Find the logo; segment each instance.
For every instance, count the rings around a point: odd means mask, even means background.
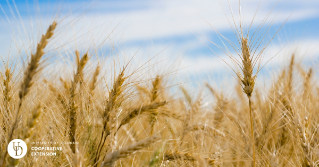
[[[25,156],[27,152],[27,146],[25,142],[23,140],[19,139],[16,139],[12,140],[9,144],[7,148],[8,153],[11,157],[15,159],[19,159]]]

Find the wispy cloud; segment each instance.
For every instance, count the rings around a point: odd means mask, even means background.
[[[237,41],[228,22],[234,23],[234,19],[238,29],[240,19],[243,23],[244,29],[248,29],[253,17],[254,21],[252,27],[254,29],[267,18],[267,23],[263,26],[272,25],[271,33],[267,36],[267,40],[272,37],[289,16],[288,23],[297,23],[291,25],[307,35],[299,37],[293,41],[304,41],[296,44],[291,41],[286,45],[278,45],[286,42],[279,43],[281,39],[276,38],[265,53],[265,60],[278,53],[278,50],[283,49],[277,57],[289,56],[288,51],[297,48],[303,54],[318,56],[317,47],[310,48],[311,45],[318,46],[318,41],[307,32],[308,26],[316,26],[315,22],[307,26],[297,24],[308,19],[318,21],[319,8],[319,2],[314,0],[298,1],[278,0],[261,1],[247,0],[241,0],[241,17],[239,13],[239,0],[225,0],[180,0],[148,1],[136,0],[132,1],[122,0],[120,1],[98,1],[94,3],[69,1],[62,4],[56,4],[52,1],[39,1],[39,4],[29,4],[29,10],[26,9],[23,2],[17,2],[16,6],[19,10],[19,16],[13,3],[9,5],[3,2],[0,3],[3,9],[1,16],[0,35],[2,39],[0,43],[0,55],[5,58],[7,54],[16,55],[30,53],[40,35],[40,30],[44,31],[53,19],[58,19],[64,18],[59,27],[57,34],[50,48],[59,49],[60,54],[64,51],[70,52],[77,48],[89,49],[94,48],[101,52],[113,47],[121,54],[128,53],[133,54],[134,50],[139,50],[140,55],[146,55],[145,59],[154,56],[165,48],[165,52],[158,57],[162,58],[169,62],[173,54],[180,54],[183,60],[179,65],[181,68],[188,67],[180,71],[181,75],[192,72],[197,74],[211,72],[225,71],[220,59],[203,44],[205,43],[213,47],[207,40],[202,41],[193,34],[201,35],[217,43],[222,45],[214,29],[226,35],[231,40]],[[228,59],[219,49],[213,49],[228,62]],[[274,58],[266,67],[275,66]],[[291,27],[284,27],[283,30],[289,30]],[[60,12],[57,17],[55,12]],[[270,17],[266,18],[270,11]],[[41,16],[41,12],[46,13]]]

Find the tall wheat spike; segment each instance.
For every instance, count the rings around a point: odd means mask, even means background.
[[[257,36],[255,33],[259,34],[258,33],[264,22],[258,27],[253,36],[251,40],[249,40],[249,35],[250,27],[246,35],[244,35],[243,25],[241,20],[238,28],[237,24],[234,22],[234,26],[229,23],[233,30],[239,43],[240,47],[237,47],[233,42],[226,38],[218,32],[215,28],[211,26],[218,34],[222,38],[228,42],[235,51],[239,57],[238,59],[230,53],[227,47],[223,48],[212,42],[216,46],[224,52],[231,60],[235,67],[233,67],[228,63],[224,59],[223,61],[230,67],[237,77],[235,78],[240,84],[244,93],[245,93],[249,101],[250,127],[251,125],[251,143],[253,150],[253,166],[256,167],[256,156],[254,131],[254,123],[251,103],[251,97],[255,86],[255,82],[257,77],[258,72],[262,69],[261,62],[263,57],[263,53],[268,45],[271,41],[262,48],[260,52],[256,54],[257,49],[259,48],[267,33],[260,35],[259,39],[256,41]],[[257,64],[257,69],[254,74],[254,69]],[[241,9],[240,7],[239,12],[241,16]],[[232,12],[233,20],[234,16]],[[251,23],[252,25],[254,18]]]
[[[249,104],[251,129],[251,133],[253,152],[253,162],[255,167],[256,165],[256,152],[255,147],[254,130],[253,119],[251,103],[251,95],[254,89],[256,75],[253,76],[253,70],[252,59],[251,55],[249,51],[248,43],[247,39],[243,38],[242,39],[242,62],[243,66],[242,71],[244,75],[243,77],[240,77],[241,81],[243,85],[243,90],[244,92],[247,96],[249,100]]]
[[[77,51],[74,53],[76,54],[77,66],[77,70],[75,74],[74,73],[74,78],[71,85],[70,92],[69,116],[70,128],[69,135],[69,139],[71,143],[70,146],[72,150],[73,153],[75,153],[75,144],[74,144],[76,140],[76,115],[77,105],[75,101],[76,92],[77,84],[83,82],[83,70],[89,58],[87,53],[83,55],[83,56],[80,60],[79,52]]]
[[[125,68],[123,68],[115,81],[114,81],[112,90],[110,91],[109,92],[109,96],[102,116],[103,118],[103,129],[99,143],[97,148],[97,152],[94,161],[95,167],[99,164],[96,163],[99,161],[100,155],[105,143],[107,136],[109,136],[111,132],[111,130],[113,130],[115,126],[114,126],[116,119],[116,108],[119,107],[118,105],[121,101],[120,97],[124,89],[123,84],[126,79],[125,75],[124,77]]]
[[[42,37],[40,41],[37,46],[35,54],[31,54],[31,59],[24,73],[23,79],[20,87],[19,94],[19,102],[17,111],[15,117],[15,119],[10,132],[9,133],[8,141],[11,141],[13,137],[14,130],[16,129],[19,118],[20,113],[22,104],[26,95],[27,95],[31,88],[33,84],[33,78],[37,73],[40,65],[40,61],[42,57],[44,54],[44,50],[48,43],[48,41],[53,35],[53,33],[56,27],[57,23],[54,21],[49,27],[47,30],[46,34],[42,35]],[[5,151],[5,155],[3,157],[1,166],[4,167],[7,154]]]
[[[240,69],[242,71],[236,70],[231,67],[235,73],[237,77],[237,79],[240,83],[243,91],[246,95],[249,101],[250,124],[251,128],[251,143],[253,150],[253,166],[255,167],[256,165],[256,154],[255,147],[254,130],[252,109],[251,98],[254,88],[257,75],[260,69],[261,54],[265,48],[257,55],[252,55],[251,52],[252,48],[249,47],[248,36],[244,37],[242,27],[240,27],[240,39],[238,39],[240,42],[240,52],[242,53],[238,53],[240,58],[240,62],[233,56],[226,53],[231,59],[234,62],[236,69]],[[258,63],[258,68],[256,73],[254,75],[253,73],[256,63]],[[231,46],[232,45],[234,44],[230,42]]]

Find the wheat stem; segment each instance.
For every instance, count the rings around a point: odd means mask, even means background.
[[[101,164],[100,166],[102,167],[109,166],[113,166],[114,162],[119,159],[122,158],[126,157],[134,153],[134,152],[146,147],[158,140],[161,138],[158,136],[153,136],[146,139],[140,141],[128,146],[124,147],[123,148],[116,151],[110,153],[105,156],[104,160]]]
[[[249,102],[250,118],[251,130],[251,134],[253,149],[253,167],[256,167],[256,155],[255,146],[254,131],[253,120],[252,113],[251,102],[251,98],[252,97],[248,96]]]
[[[130,112],[122,119],[121,123],[117,129],[119,130],[121,126],[122,126],[130,122],[130,120],[131,120],[144,112],[145,112],[157,109],[158,108],[167,104],[166,100],[161,102],[154,102],[148,105],[135,109]]]

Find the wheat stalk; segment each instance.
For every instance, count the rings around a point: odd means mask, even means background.
[[[23,98],[27,95],[30,90],[30,89],[33,84],[32,80],[34,76],[37,72],[40,64],[39,64],[41,59],[44,54],[44,49],[47,45],[48,44],[48,40],[53,36],[53,31],[55,30],[57,23],[55,22],[53,22],[49,27],[45,35],[43,35],[39,43],[38,44],[37,49],[35,54],[31,54],[31,59],[24,73],[24,78],[20,88],[19,96],[21,102],[22,101],[23,101]],[[18,105],[20,106],[22,102]]]
[[[294,123],[297,129],[300,141],[300,144],[305,155],[306,165],[307,166],[312,167],[314,166],[312,161],[310,145],[309,146],[309,141],[308,141],[306,128],[305,127],[305,131],[303,127],[302,128],[298,115],[291,119],[293,119],[293,123]],[[292,115],[292,117],[294,116],[295,115]]]
[[[75,153],[75,144],[74,144],[76,140],[76,126],[77,128],[76,119],[76,111],[78,107],[75,101],[77,83],[79,83],[81,84],[83,80],[83,70],[88,61],[89,58],[87,53],[83,55],[83,56],[80,60],[79,57],[79,52],[77,51],[74,53],[76,54],[77,62],[77,70],[74,76],[74,78],[71,85],[70,92],[69,111],[69,123],[70,121],[69,141],[71,142],[70,146],[73,153]]]
[[[31,59],[25,71],[24,70],[24,75],[21,86],[20,85],[19,95],[19,99],[18,110],[16,113],[15,120],[12,126],[11,130],[9,134],[8,141],[11,141],[13,136],[14,131],[16,128],[18,121],[19,116],[21,109],[22,104],[25,97],[27,95],[31,88],[33,84],[33,77],[37,74],[42,56],[44,55],[44,50],[48,43],[48,41],[53,35],[53,33],[56,27],[57,23],[54,21],[49,27],[47,30],[46,34],[42,35],[42,37],[40,41],[37,46],[36,52],[35,54],[31,54]],[[8,153],[5,153],[2,164],[2,167],[4,167],[5,161],[7,154]]]
[[[100,71],[100,65],[98,64],[93,75],[92,80],[89,87],[90,87],[90,95],[88,100],[88,104],[90,107],[91,99],[94,95],[94,91],[97,85],[98,75],[99,77]],[[87,110],[90,111],[90,108]]]
[[[22,138],[28,146],[29,142],[30,144],[30,139],[32,136],[34,132],[34,128],[35,126],[38,122],[41,111],[42,113],[41,105],[38,105],[34,110],[33,108],[32,115],[31,119],[28,120],[26,128],[24,131],[23,138]],[[7,166],[12,167],[14,167],[18,165],[20,161],[18,160],[20,159],[13,159],[12,157],[8,157],[7,162]]]
[[[70,86],[69,83],[62,78],[60,76],[60,80],[63,85],[64,89],[68,91],[70,90]]]
[[[240,20],[239,28],[235,22],[233,12],[232,16],[234,23],[234,25],[231,24],[227,16],[227,19],[239,43],[239,47],[220,33],[212,26],[211,26],[219,36],[223,39],[228,42],[234,50],[239,57],[239,61],[235,56],[233,56],[230,52],[226,46],[223,41],[224,48],[210,41],[214,45],[220,49],[228,56],[235,67],[233,67],[223,59],[223,60],[231,69],[237,77],[233,77],[240,83],[242,90],[248,98],[249,102],[249,108],[251,136],[251,143],[253,150],[253,166],[256,167],[256,156],[254,131],[255,132],[254,128],[251,97],[255,86],[255,82],[257,77],[257,75],[264,66],[260,66],[263,58],[263,54],[265,50],[274,37],[278,32],[281,28],[278,29],[276,33],[266,45],[262,47],[261,51],[257,52],[257,50],[263,43],[265,36],[269,33],[264,33],[261,35],[257,35],[263,25],[265,24],[269,16],[267,16],[253,34],[249,41],[250,29],[255,17],[254,17],[248,30],[246,34],[244,34],[243,26]],[[257,64],[257,69],[254,74],[254,69]],[[240,6],[239,11],[241,17],[241,8]],[[229,5],[231,11],[232,11],[230,3]],[[257,37],[259,39],[256,41]],[[255,14],[256,16],[257,10]]]
[[[58,102],[61,103],[64,110],[68,110],[68,105],[64,96],[60,93],[58,91],[51,83],[44,79],[44,84],[45,82],[48,86],[50,90],[53,94]]]
[[[123,86],[124,82],[126,79],[126,77],[124,77],[125,68],[123,68],[117,78],[114,82],[113,87],[111,91],[109,91],[109,97],[107,101],[105,109],[102,116],[103,118],[103,129],[100,140],[98,146],[97,152],[94,161],[95,167],[97,166],[97,163],[100,157],[100,154],[105,143],[107,136],[109,136],[111,132],[111,130],[115,127],[114,125],[116,121],[116,105],[123,99],[119,99],[121,94],[124,89]]]
[[[82,149],[80,152],[79,147],[79,145],[76,145],[75,153],[73,154],[72,158],[74,167],[80,167],[84,166],[86,158],[85,160],[85,158],[83,154],[83,153]]]
[[[207,133],[223,137],[225,137],[225,134],[222,132],[212,127],[200,124],[195,124],[190,126],[186,129],[186,133],[191,132],[189,131],[193,131],[202,130],[207,132]]]
[[[39,117],[42,111],[42,109],[41,105],[39,105],[34,109],[33,110],[31,119],[28,120],[27,125],[25,132],[26,132],[24,136],[24,140],[27,144],[28,143],[30,142],[30,138],[31,138],[34,132],[34,128],[37,123],[38,123]]]
[[[249,102],[250,125],[251,127],[251,138],[252,143],[251,143],[253,150],[253,166],[255,167],[256,165],[256,154],[255,143],[253,119],[252,108],[251,96],[253,92],[257,75],[259,71],[259,65],[256,74],[253,74],[254,66],[256,61],[261,60],[260,54],[256,56],[258,57],[254,57],[250,52],[251,48],[249,48],[248,37],[244,37],[242,34],[241,36],[240,42],[241,46],[241,56],[240,54],[241,63],[239,63],[236,59],[231,56],[230,57],[239,69],[241,69],[242,73],[237,70],[234,70],[238,78],[244,93],[245,93],[248,98]],[[261,54],[263,53],[258,53]]]
[[[189,98],[190,97],[187,92],[184,88],[181,88],[184,95],[187,101],[188,101],[191,108],[189,111],[188,109],[183,122],[183,127],[182,134],[180,140],[180,146],[182,145],[184,138],[188,131],[188,128],[191,126],[193,117],[196,112],[198,112],[199,109],[201,105],[202,100],[202,96],[201,91],[197,98],[195,102],[193,104]]]
[[[171,160],[180,159],[184,160],[193,161],[199,160],[197,159],[199,158],[190,153],[186,153],[177,151],[169,151],[171,152],[167,152],[165,155],[164,160]]]
[[[119,130],[120,128],[120,127],[130,122],[130,120],[134,119],[136,117],[140,114],[154,110],[167,104],[166,100],[161,102],[154,102],[148,105],[144,106],[141,107],[133,110],[128,113],[122,120],[118,128]]]
[[[118,150],[113,152],[106,155],[103,161],[100,166],[103,167],[112,167],[116,160],[126,157],[132,154],[137,151],[146,147],[160,139],[160,137],[158,136],[153,136],[146,139],[140,141],[128,146],[122,148]]]

